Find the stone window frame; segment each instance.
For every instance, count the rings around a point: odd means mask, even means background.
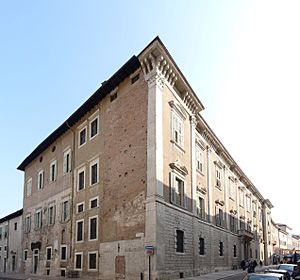
[[[67,261],[68,257],[68,246],[65,244],[61,244],[60,247],[60,261],[65,262]],[[65,248],[66,249],[65,254],[65,258],[62,258],[62,248]]]
[[[26,197],[27,197],[31,196],[32,192],[32,177],[29,177],[26,181]]]
[[[173,169],[170,173],[170,202],[175,205],[186,209],[187,207],[187,201],[186,188],[186,184],[185,177],[174,170]],[[183,190],[176,190],[176,183],[177,179],[181,181],[183,185]],[[179,195],[183,198],[182,199],[179,204],[178,202],[177,204],[176,197],[176,193],[182,193]]]
[[[224,165],[219,161],[214,161],[215,167],[215,187],[220,190],[222,190],[222,170]]]
[[[187,242],[186,239],[186,233],[183,228],[179,227],[177,227],[176,229],[175,227],[174,242],[175,240],[174,246],[176,256],[177,255],[185,255],[186,251]],[[178,231],[183,232],[183,241],[182,239],[183,244],[182,245],[183,249],[182,253],[181,251],[176,251],[178,250],[177,241],[177,233]]]
[[[38,172],[37,177],[37,190],[42,190],[44,187],[44,180],[45,176],[44,176],[45,174],[43,169],[42,169]]]
[[[89,185],[92,186],[93,186],[99,183],[100,176],[99,175],[100,170],[99,165],[99,158],[98,158],[91,160],[89,164]],[[97,178],[96,182],[92,182],[92,167],[94,166],[97,165]]]
[[[92,209],[100,207],[99,206],[99,196],[96,196],[89,199],[89,209]],[[97,206],[95,207],[91,207],[91,206],[92,201],[96,200],[97,200]]]
[[[57,160],[55,159],[51,161],[50,164],[49,180],[50,183],[55,182],[57,178]]]
[[[31,213],[27,213],[29,214],[26,214],[24,224],[24,232],[27,233],[31,231]]]
[[[200,194],[196,197],[198,197],[197,204],[197,216],[202,220],[206,220],[206,203],[204,195],[200,195]],[[203,211],[203,216],[201,215],[200,200],[202,200],[204,205],[203,205],[204,207],[202,213]]]
[[[52,246],[46,246],[46,261],[51,261],[53,258],[53,250]],[[48,258],[48,251],[50,248],[50,258]]]
[[[71,212],[70,197],[68,196],[64,198],[63,197],[60,203],[60,216],[61,214],[60,221],[63,223],[68,222],[70,220],[71,216],[70,210]],[[65,206],[65,203],[69,204],[66,206],[68,206],[65,210],[64,204]],[[67,212],[66,214],[64,213]]]
[[[86,169],[85,165],[82,166],[77,169],[76,175],[77,173],[76,178],[77,178],[76,187],[77,192],[79,192],[85,189],[86,185]],[[79,187],[80,179],[80,175],[83,171],[83,187],[80,189],[79,190],[80,185]]]
[[[80,252],[75,252],[74,255],[75,255],[74,260],[74,270],[77,271],[82,271],[83,267],[83,253],[82,251]],[[76,267],[77,263],[77,256],[80,255],[81,257],[81,261],[80,265],[81,264],[80,268],[78,268]]]
[[[95,137],[99,135],[100,129],[100,120],[99,115],[96,116],[94,115],[99,113],[99,110],[97,110],[89,119],[89,139],[90,141],[94,139]],[[97,121],[97,131],[93,136],[91,135],[93,131],[92,128],[92,126],[95,121]]]
[[[215,225],[219,227],[224,227],[226,225],[226,221],[224,216],[225,214],[223,207],[224,206],[220,204],[216,204],[215,207]],[[222,216],[220,218],[220,209],[221,211]]]
[[[41,229],[43,224],[42,221],[43,217],[42,212],[42,208],[40,207],[41,208],[37,208],[34,215],[34,230],[39,230]],[[39,216],[39,220],[37,219]]]
[[[85,126],[82,126],[78,127],[78,149],[82,148],[87,142],[88,131],[86,123],[86,121],[82,124]],[[83,131],[85,131],[85,137],[84,142],[81,142],[81,136]]]
[[[99,220],[98,215],[94,215],[94,216],[89,217],[88,230],[88,241],[97,241],[98,239],[98,230]],[[95,232],[96,238],[91,239],[91,220],[94,219],[96,218],[96,234]]]
[[[63,153],[63,174],[66,174],[71,172],[72,168],[72,151],[70,147],[68,147],[68,149],[67,147]]]
[[[88,251],[88,271],[98,271],[98,251]],[[96,268],[90,268],[90,255],[91,255],[94,254],[96,255]]]
[[[75,235],[75,243],[83,243],[84,241],[84,219],[79,219],[81,220],[76,220]],[[82,240],[78,240],[78,224],[81,223],[82,221]]]
[[[79,214],[84,212],[85,210],[85,202],[83,201],[76,204],[76,214]],[[79,213],[78,208],[81,204],[83,206],[83,210],[80,212]]]
[[[196,162],[196,169],[200,174],[204,175],[204,155],[203,150],[200,146],[196,144],[195,152],[196,154],[195,158]]]
[[[55,224],[56,212],[56,206],[54,201],[52,204],[51,202],[48,206],[47,211],[47,225],[50,226]],[[53,221],[50,221],[50,208],[53,208]]]
[[[230,200],[235,201],[236,197],[236,179],[232,176],[228,176],[229,192],[229,199],[232,199]]]

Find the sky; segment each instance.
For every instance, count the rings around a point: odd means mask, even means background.
[[[300,116],[299,104],[300,82],[300,2],[288,0],[283,1],[269,0],[219,0],[205,1],[201,0],[101,1],[71,0],[31,1],[2,0],[0,4],[0,124],[2,130],[0,140],[0,171],[1,181],[0,204],[0,218],[22,208],[23,188],[23,173],[16,168],[32,150],[65,120],[107,79],[134,54],[138,53],[158,34],[206,108],[202,114],[210,126],[244,172],[264,197],[273,203],[272,217],[275,222],[288,224],[294,234],[300,234],[299,211],[297,206],[300,196],[299,164],[300,154],[298,147],[300,140],[299,126]]]

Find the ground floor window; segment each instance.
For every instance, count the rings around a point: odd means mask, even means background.
[[[81,253],[75,253],[75,269],[79,270],[83,269],[82,268],[83,254]]]
[[[180,253],[184,253],[184,231],[180,230],[176,230],[176,252]]]

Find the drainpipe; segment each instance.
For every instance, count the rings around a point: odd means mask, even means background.
[[[75,188],[74,183],[74,179],[75,159],[75,134],[74,130],[68,123],[68,121],[66,121],[66,124],[68,127],[72,132],[72,139],[71,156],[71,186],[70,211],[70,236],[71,240],[70,244],[70,248],[69,253],[70,251],[70,256],[71,264],[75,263],[74,262],[73,258],[74,254],[74,250],[75,250],[74,246],[73,229],[73,215],[74,209],[73,205]],[[72,267],[73,269],[73,264]]]

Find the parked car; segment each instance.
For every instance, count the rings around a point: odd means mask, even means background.
[[[247,280],[284,280],[284,276],[285,277],[283,274],[275,273],[264,273],[266,274],[259,273],[255,273],[253,274],[249,274]]]
[[[279,269],[268,269],[263,272],[268,273],[278,273],[284,275],[284,279],[286,280],[290,280],[291,278],[291,277],[287,270]]]
[[[278,267],[278,269],[282,269],[288,271],[288,272],[293,280],[296,276],[300,276],[300,271],[298,266],[294,264],[280,264]]]

